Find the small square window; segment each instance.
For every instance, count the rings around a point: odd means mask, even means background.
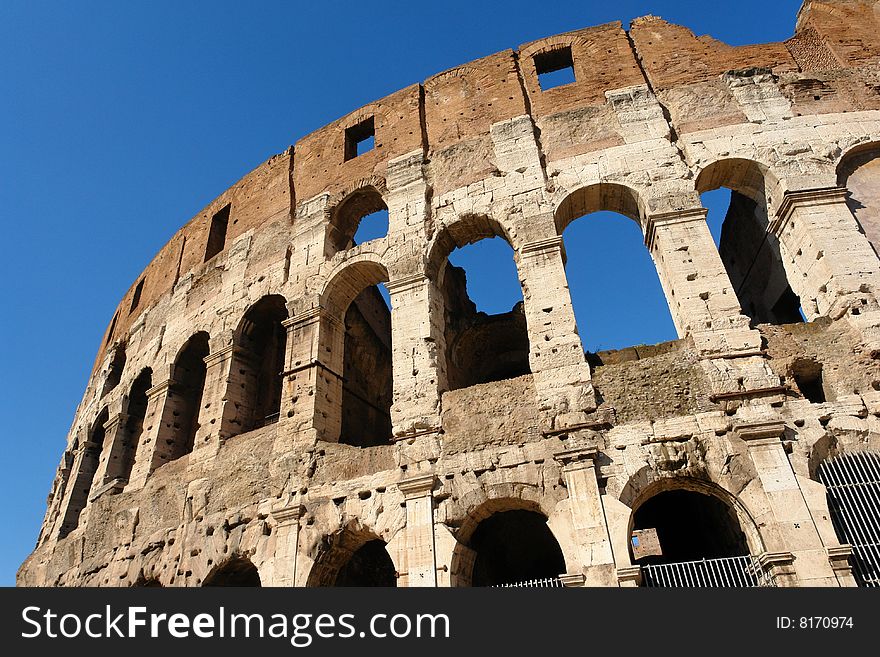
[[[130,313],[134,312],[137,308],[139,304],[144,285],[144,280],[146,279],[141,279],[138,283],[135,289],[132,299],[130,307]]]
[[[212,217],[208,240],[205,253],[204,261],[206,262],[221,252],[225,247],[226,237],[231,206],[227,204]]]
[[[345,130],[344,160],[347,161],[363,154],[371,150],[375,147],[375,139],[374,118],[370,117],[360,123]]]
[[[541,90],[546,91],[553,88],[573,83],[576,79],[573,64],[571,48],[565,47],[538,54],[533,58]]]

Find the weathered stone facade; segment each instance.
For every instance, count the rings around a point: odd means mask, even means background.
[[[734,530],[769,580],[780,586],[852,586],[856,582],[816,470],[835,455],[880,450],[880,6],[877,0],[806,1],[794,37],[783,43],[734,48],[651,16],[554,36],[463,65],[370,104],[304,138],[223,193],[164,247],[122,301],[104,340],[53,484],[38,545],[18,573],[19,585],[195,586],[223,582],[288,586],[383,583],[411,586],[459,586],[517,579],[500,571],[507,542],[526,552],[551,534],[560,553],[556,575],[567,585],[629,586],[643,580],[629,543],[639,510],[666,493],[680,491],[722,502]],[[599,210],[613,210],[639,222],[681,339],[667,344],[585,356],[568,291],[562,232],[574,219]],[[498,235],[513,247],[524,303],[509,314],[488,318],[476,314],[448,257],[453,248]],[[720,249],[710,236],[699,194],[723,186],[734,191]],[[383,207],[389,211],[388,236],[353,245],[360,218]],[[538,73],[571,65],[575,82],[543,91]],[[391,293],[391,314],[371,287],[382,281]],[[371,135],[375,147],[358,156],[357,142]]]

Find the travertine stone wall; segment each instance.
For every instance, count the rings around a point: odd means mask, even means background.
[[[304,138],[239,181],[182,228],[131,286],[106,333],[59,465],[37,547],[18,573],[23,585],[196,585],[234,556],[254,563],[264,585],[325,585],[370,540],[384,540],[400,586],[469,585],[477,556],[471,540],[481,521],[503,510],[542,513],[564,556],[566,584],[629,586],[640,581],[628,547],[634,509],[660,491],[679,488],[714,495],[730,506],[754,554],[777,585],[853,585],[844,546],[835,533],[816,467],[831,455],[880,448],[880,263],[878,259],[880,118],[880,4],[875,0],[805,1],[794,37],[784,43],[733,47],[651,16],[557,35],[451,69],[353,112]],[[562,231],[575,219],[601,209],[621,213],[640,225],[680,337],[674,343],[585,356],[568,289]],[[455,248],[497,235],[512,246],[524,302],[503,316],[481,317],[469,304],[461,274],[446,261]],[[700,194],[723,186],[735,191],[719,254],[706,225]],[[571,58],[576,82],[542,91],[535,59],[562,54]],[[283,349],[278,364],[259,355],[253,309],[273,298],[269,330]],[[180,356],[194,335],[207,343],[203,387],[194,392]],[[388,235],[353,246],[352,237],[362,215],[383,208],[390,214]],[[223,251],[205,260],[212,217],[230,207]],[[192,450],[181,456],[178,443],[187,412],[195,418]],[[803,375],[817,370],[825,401],[809,400]],[[352,143],[370,132],[375,148],[355,157]],[[371,288],[382,281],[391,293],[391,313]],[[281,401],[262,398],[268,384],[281,386]],[[799,303],[808,323],[790,323]]]

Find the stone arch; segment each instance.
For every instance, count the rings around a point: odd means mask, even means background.
[[[306,582],[306,587],[359,586],[396,586],[399,570],[390,551],[386,549],[387,543],[372,529],[356,521],[352,521],[337,531],[323,536],[309,551],[314,561]]]
[[[644,230],[647,205],[641,194],[634,188],[617,183],[597,183],[590,185],[586,185],[568,193],[556,207],[554,214],[554,218],[557,234],[561,235],[571,222],[579,218],[592,213],[605,210],[618,213],[633,220]]]
[[[774,212],[781,205],[783,193],[781,181],[767,165],[755,160],[740,158],[726,158],[714,161],[702,169],[695,180],[696,191],[701,194],[724,187],[731,190],[731,201],[721,228],[718,251],[743,312],[755,323],[785,324],[802,321],[801,299],[791,284],[791,280],[798,281],[797,277],[792,279],[777,237],[773,234]]]
[[[269,294],[260,298],[246,310],[233,334],[233,361],[229,383],[237,402],[237,420],[228,432],[230,436],[247,432],[277,421],[280,413],[287,340],[287,332],[283,324],[289,315],[285,298],[277,294]]]
[[[172,420],[161,427],[158,445],[162,452],[155,455],[163,461],[171,461],[190,453],[194,448],[199,425],[199,418],[205,386],[206,368],[204,359],[209,353],[209,336],[205,331],[201,331],[194,334],[182,345],[175,358],[171,374],[171,385],[166,404],[170,406]]]
[[[59,539],[64,538],[79,526],[81,514],[89,502],[89,497],[103,450],[106,430],[105,426],[109,419],[108,407],[104,407],[100,412],[88,431],[88,439],[79,449],[78,459],[75,464],[76,471],[70,481],[67,503],[59,532]]]
[[[836,169],[838,186],[846,188],[846,202],[862,231],[868,239],[876,254],[880,248],[880,190],[880,141],[874,140],[859,144],[843,152],[838,161]]]
[[[810,448],[808,455],[809,476],[813,481],[821,483],[818,474],[818,469],[822,462],[844,454],[849,454],[861,452],[880,452],[880,434],[873,431],[862,432],[858,431],[826,431],[821,437],[816,440]]]
[[[326,214],[325,255],[329,257],[338,252],[351,248],[354,244],[354,238],[361,220],[368,215],[383,210],[387,211],[387,190],[383,177],[372,176],[360,180],[341,193],[333,197],[328,203]]]
[[[125,341],[121,341],[113,346],[108,372],[101,393],[102,398],[115,388],[121,380],[127,358],[126,353],[126,345]]]
[[[524,303],[518,301],[509,311],[490,314],[480,311],[468,293],[467,275],[464,269],[450,264],[449,257],[453,251],[485,239],[500,238],[512,249],[510,254],[516,273],[516,291],[522,295],[522,278],[516,252],[517,244],[512,240],[511,232],[492,216],[471,213],[443,226],[428,246],[426,270],[429,281],[437,292],[439,321],[443,334],[441,354],[447,389],[453,390],[478,384],[512,378],[530,373],[530,340]]]
[[[203,587],[221,586],[226,587],[261,587],[262,583],[257,567],[250,559],[242,555],[237,555],[214,567],[205,578],[202,583]]]
[[[321,294],[320,303],[329,316],[322,319],[321,329],[329,348],[326,354],[330,371],[338,378],[338,401],[334,405],[340,414],[339,423],[328,423],[328,430],[339,434],[325,437],[358,447],[367,447],[389,443],[392,434],[391,409],[393,397],[392,333],[391,314],[377,286],[388,281],[388,271],[375,254],[367,252],[341,263],[332,273]]]
[[[484,486],[463,495],[456,506],[462,511],[458,517],[447,522],[454,530],[456,542],[450,560],[450,585],[454,587],[464,587],[472,585],[477,555],[471,543],[482,522],[498,514],[513,512],[524,512],[550,520],[554,510],[548,507],[548,501],[538,486],[524,483],[503,483]],[[575,563],[576,557],[570,546],[548,523],[546,529],[558,546],[562,561],[562,571],[549,575],[554,577],[563,574],[566,570],[566,563]]]
[[[129,481],[138,447],[144,428],[148,402],[147,392],[153,385],[152,368],[145,367],[132,383],[127,396],[125,413],[126,417],[124,434],[120,451],[118,455],[118,462],[115,466],[116,474],[108,473],[108,480],[117,477]]]
[[[631,509],[627,530],[626,543],[629,544],[629,537],[633,530],[636,514],[644,503],[662,493],[673,491],[688,491],[715,498],[726,506],[734,518],[743,534],[751,555],[759,555],[765,551],[765,543],[753,514],[739,498],[725,487],[706,478],[700,478],[693,476],[662,476],[646,465],[631,477],[620,493],[619,500]]]

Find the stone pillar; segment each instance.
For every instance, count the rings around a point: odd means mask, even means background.
[[[342,379],[343,356],[345,328],[343,322],[322,308],[316,307],[282,322],[287,331],[287,343],[285,360],[284,387],[280,412],[282,421],[288,423],[293,432],[310,431],[316,438],[337,442],[341,429]]]
[[[764,534],[766,553],[758,556],[761,562],[778,583],[802,586],[838,586],[838,581],[831,567],[827,552],[798,483],[781,441],[785,426],[780,420],[738,424],[736,431],[740,438],[746,442],[749,454],[757,472],[763,491],[767,508],[764,514],[754,519],[758,526],[766,527]]]
[[[517,252],[517,266],[523,291],[524,307],[528,329],[530,348],[529,361],[542,411],[550,411],[558,426],[575,425],[585,420],[585,413],[595,410],[596,402],[589,369],[578,333],[564,269],[564,248],[562,238],[558,236],[525,244]]]
[[[274,530],[275,536],[275,550],[273,558],[274,574],[273,586],[284,587],[295,586],[296,578],[296,567],[298,551],[299,523],[303,510],[302,505],[295,504],[275,510],[270,513],[277,523]]]
[[[645,241],[654,261],[675,324],[680,337],[690,336],[702,359],[700,364],[710,381],[714,401],[718,401],[758,395],[778,395],[782,392],[779,377],[774,375],[762,357],[760,332],[749,327],[750,319],[743,314],[737,297],[706,223],[706,208],[684,210],[651,215],[647,218]]]
[[[440,425],[440,395],[446,386],[444,366],[443,298],[427,276],[420,274],[388,282],[387,287],[391,297],[392,319],[393,403],[391,409],[393,432],[396,437],[404,437],[428,431],[437,431]]]
[[[398,585],[409,587],[437,587],[437,564],[434,531],[433,496],[432,491],[435,481],[434,474],[422,475],[399,482],[398,487],[405,496],[406,514],[406,573],[401,576]]]
[[[574,575],[583,574],[586,586],[615,586],[615,566],[609,533],[599,489],[595,461],[598,450],[594,447],[568,450],[555,454],[554,458],[561,463],[567,489],[573,537],[579,548],[580,564],[569,564],[569,573]]]
[[[769,230],[779,241],[781,254],[792,290],[800,297],[802,309],[808,321],[820,316],[837,318],[847,314],[877,313],[878,309],[877,295],[880,291],[880,261],[846,203],[846,189],[834,187],[830,188],[786,192]]]
[[[235,423],[238,418],[238,412],[236,408],[240,387],[233,384],[232,370],[237,350],[230,344],[210,354],[203,359],[206,365],[205,380],[200,404],[198,422],[199,426],[194,441],[191,462],[204,462],[212,460],[226,439],[238,432]]]
[[[174,382],[170,378],[159,383],[147,391],[147,408],[144,421],[144,426],[138,446],[134,464],[127,487],[130,491],[142,489],[151,472],[165,461],[161,457],[161,439],[173,430],[174,419],[172,406],[169,402],[170,392]]]
[[[106,493],[114,494],[122,491],[127,481],[120,469],[126,447],[126,443],[129,438],[126,425],[128,417],[125,413],[117,413],[104,424],[105,436],[100,458],[89,496],[90,501]]]

